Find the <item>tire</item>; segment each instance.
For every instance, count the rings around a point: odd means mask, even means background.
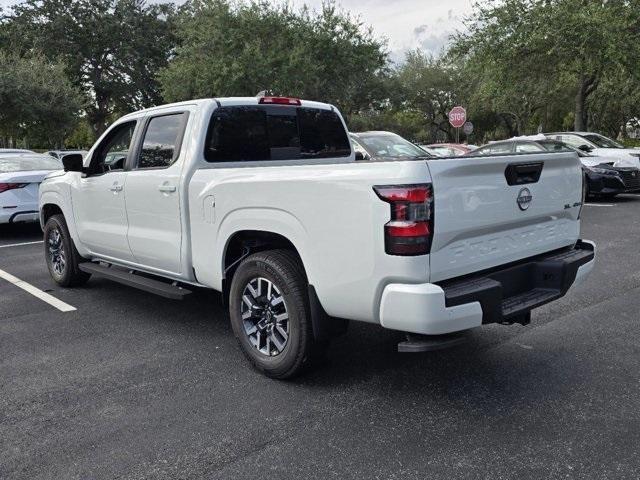
[[[282,379],[292,378],[322,358],[329,342],[314,342],[308,295],[306,276],[300,261],[294,253],[287,250],[271,250],[250,255],[238,266],[231,283],[229,302],[230,317],[233,330],[243,352],[256,369],[271,378]]]
[[[80,263],[84,261],[79,254],[71,237],[65,220],[63,215],[59,214],[50,217],[47,221],[44,228],[44,238],[45,258],[50,275],[57,284],[63,287],[73,287],[85,284],[90,279],[90,274],[81,271],[78,267]]]

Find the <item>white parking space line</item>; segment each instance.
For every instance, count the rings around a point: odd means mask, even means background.
[[[589,203],[585,203],[585,206],[605,207],[614,207],[617,205],[613,204],[603,204]]]
[[[4,245],[0,245],[0,248],[5,248],[21,246],[26,245],[30,245],[43,243],[43,241],[34,241],[30,242],[27,242],[11,244]]]
[[[38,298],[43,301],[63,312],[75,311],[76,308],[64,302],[41,290],[26,282],[21,280],[5,271],[0,269],[0,277]]]

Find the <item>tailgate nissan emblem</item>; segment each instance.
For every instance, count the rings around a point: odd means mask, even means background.
[[[519,193],[516,200],[519,208],[524,211],[528,209],[532,201],[532,194],[528,188],[522,188]]]

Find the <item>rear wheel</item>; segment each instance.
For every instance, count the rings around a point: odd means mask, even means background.
[[[235,335],[245,355],[255,367],[269,377],[284,379],[293,377],[321,357],[327,346],[326,342],[319,343],[314,341],[309,305],[306,279],[301,263],[295,254],[287,250],[271,250],[250,255],[237,268],[231,284],[229,304],[232,327]]]
[[[51,276],[55,282],[64,287],[70,287],[82,285],[88,281],[90,274],[80,271],[78,266],[83,260],[77,251],[68,230],[66,222],[63,215],[58,214],[50,217],[47,221],[44,228],[44,242],[46,263]]]

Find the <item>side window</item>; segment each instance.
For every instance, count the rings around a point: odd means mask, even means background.
[[[545,149],[535,144],[531,143],[516,143],[515,148],[515,152],[518,153],[524,153],[541,152],[545,151]]]
[[[147,125],[142,144],[136,168],[140,169],[149,168],[164,168],[169,166],[174,163],[179,154],[187,113],[179,113],[160,116],[151,118]]]
[[[482,155],[497,155],[510,153],[512,150],[512,143],[506,142],[507,143],[491,144],[478,150],[473,154]]]
[[[209,128],[205,148],[205,159],[210,162],[262,161],[292,160],[314,158],[347,157],[351,155],[351,146],[344,127],[338,115],[333,111],[300,107],[282,106],[236,106],[232,107],[220,107],[213,112]]]
[[[563,135],[558,139],[563,142],[575,147],[579,147],[582,145],[587,143],[585,140],[580,137],[573,135]]]
[[[113,129],[96,149],[94,153],[89,167],[90,175],[99,175],[114,170],[123,170],[129,152],[136,124],[136,121],[130,121],[117,126]]]
[[[512,151],[513,144],[509,142],[507,143],[502,143],[494,145],[489,148],[490,153],[495,155],[511,153]]]

